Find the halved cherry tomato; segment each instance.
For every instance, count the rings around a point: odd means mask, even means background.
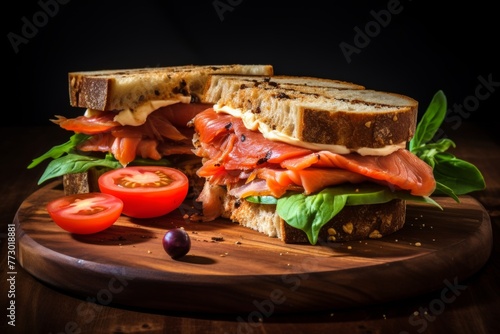
[[[109,171],[101,175],[98,180],[99,186],[101,192],[113,195],[121,199],[124,203],[123,214],[136,218],[149,218],[158,217],[169,213],[179,207],[187,196],[189,181],[186,175],[177,169],[167,167],[155,166],[130,166]]]
[[[49,214],[55,223],[63,229],[69,232],[77,234],[90,234],[102,231],[114,224],[120,216],[123,208],[123,203],[120,199],[108,194],[95,192],[89,193],[75,194],[61,197],[52,201],[47,204],[46,208]]]

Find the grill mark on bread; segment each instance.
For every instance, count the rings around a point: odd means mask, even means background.
[[[277,97],[275,98],[282,99],[291,99],[291,97],[287,94],[284,92],[279,92],[273,96]]]
[[[236,64],[219,66],[203,65],[193,65],[147,68],[73,72],[68,73],[70,93],[70,106],[81,107],[99,110],[113,110],[134,109],[142,101],[153,99],[175,99],[176,95],[191,96],[191,102],[201,101],[214,104],[217,100],[205,100],[204,91],[205,85],[212,75],[245,75],[249,77],[253,75],[264,75],[268,76],[273,74],[273,69],[271,65],[243,65]]]
[[[376,108],[393,107],[405,107],[402,105],[386,104],[373,102],[360,100],[358,99],[337,98],[336,98],[339,101],[351,103],[368,105],[372,106]]]
[[[181,94],[184,96],[188,96],[189,94],[186,81],[183,79],[179,82],[179,86],[173,88],[172,91],[175,94]]]
[[[289,89],[275,88],[271,85],[251,86],[250,81],[242,85],[246,88],[238,90],[241,85],[237,78],[237,87],[226,86],[217,105],[238,109],[244,114],[250,112],[254,114],[255,120],[264,124],[281,135],[288,136],[306,142],[331,145],[342,145],[349,149],[370,148],[381,148],[385,146],[407,142],[413,137],[418,109],[418,103],[412,99],[401,95],[368,90],[334,91],[332,95],[315,93],[315,91],[304,91]],[[275,109],[280,109],[284,112],[274,113]]]

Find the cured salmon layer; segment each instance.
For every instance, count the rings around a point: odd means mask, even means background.
[[[260,132],[248,130],[240,119],[230,115],[216,112],[210,108],[194,116],[193,122],[196,134],[195,147],[195,154],[205,159],[203,165],[197,172],[200,177],[204,177],[213,185],[226,185],[231,195],[242,197],[253,195],[272,195],[279,198],[288,190],[300,190],[309,195],[326,187],[348,182],[350,183],[373,182],[386,185],[395,190],[405,190],[416,196],[430,196],[435,189],[436,184],[431,167],[408,150],[400,149],[386,156],[362,156],[356,153],[344,154],[337,154],[326,150],[316,151],[266,139]]]

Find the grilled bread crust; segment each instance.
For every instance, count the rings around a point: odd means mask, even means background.
[[[207,82],[203,95],[208,99],[217,102],[215,106],[216,110],[237,110],[246,124],[254,126],[258,123],[260,128],[265,128],[280,136],[290,137],[299,143],[309,143],[331,145],[341,145],[353,150],[364,147],[369,148],[381,148],[387,145],[396,145],[408,142],[414,135],[418,113],[418,102],[412,98],[398,94],[365,89],[365,87],[348,82],[321,78],[288,76],[256,77],[213,75]]]
[[[253,123],[257,122],[282,136],[290,137],[300,142],[331,145],[342,145],[350,149],[357,149],[362,147],[373,148],[379,148],[389,145],[395,145],[408,142],[413,137],[416,127],[418,112],[418,104],[415,100],[401,95],[370,90],[343,90],[331,91],[330,95],[301,92],[296,90],[277,88],[262,89],[258,87],[245,87],[228,94],[222,95],[216,106],[216,110],[227,108],[240,110],[243,119]]]
[[[112,110],[133,109],[143,101],[154,100],[163,100],[175,98],[184,98],[196,102],[214,102],[203,100],[203,92],[206,82],[212,74],[273,75],[273,69],[272,65],[248,64],[230,64],[228,65],[191,65],[149,68],[123,69],[94,71],[72,72],[68,73],[70,105],[74,107],[80,107],[98,110]]]
[[[205,86],[203,95],[207,100],[214,101],[218,101],[222,96],[226,96],[240,89],[251,87],[258,87],[261,89],[266,89],[279,88],[300,91],[305,93],[318,94],[332,94],[338,90],[360,90],[366,87],[346,81],[306,76],[293,76],[285,75],[263,76],[229,75],[212,75],[207,82]]]

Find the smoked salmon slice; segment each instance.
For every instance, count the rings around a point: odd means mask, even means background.
[[[313,194],[327,187],[349,182],[355,184],[370,180],[367,177],[350,171],[336,168],[327,169],[309,168],[298,171],[282,169],[262,168],[254,171],[250,178],[251,181],[241,186],[235,187],[230,190],[231,195],[243,198],[249,196],[255,196],[270,195],[278,198],[284,195],[287,191],[292,190],[302,192],[306,194]]]
[[[125,167],[136,158],[136,154],[137,148],[142,139],[139,137],[129,137],[119,138],[117,137],[113,143],[112,148],[111,146],[111,151],[115,158]]]
[[[356,153],[346,154],[338,154],[327,151],[314,151],[279,142],[269,141],[259,132],[246,129],[241,119],[225,114],[218,114],[212,109],[207,109],[195,117],[193,121],[199,140],[195,153],[205,159],[203,166],[197,171],[199,176],[209,178],[209,182],[228,185],[237,180],[236,175],[241,178],[250,175],[254,178],[264,179],[270,193],[277,195],[282,194],[292,186],[301,186],[307,194],[328,186],[345,182],[356,183],[367,181],[388,185],[396,190],[408,190],[412,194],[418,196],[429,196],[434,191],[436,184],[431,167],[408,150],[400,149],[386,156],[362,156]],[[234,173],[243,170],[246,174]]]
[[[91,135],[107,132],[116,127],[121,126],[121,124],[113,120],[115,113],[108,112],[98,116],[87,117],[85,116],[79,116],[75,118],[69,119],[65,117],[58,115],[55,116],[57,119],[51,121],[66,130],[84,134]]]
[[[156,110],[148,115],[144,124],[137,126],[123,125],[113,120],[117,112],[102,112],[98,115],[90,116],[81,116],[70,119],[58,115],[53,122],[66,130],[93,136],[76,148],[85,152],[111,152],[124,167],[138,157],[158,160],[168,155],[179,154],[195,156],[193,152],[192,139],[195,130],[188,126],[189,121],[197,114],[212,105],[198,103],[178,103]]]
[[[421,196],[425,196],[430,195],[434,190],[436,185],[431,167],[408,150],[404,149],[401,149],[386,156],[363,156],[354,153],[343,155],[325,151],[316,152],[307,156],[299,158],[285,160],[280,163],[283,168],[294,170],[302,170],[312,166],[326,168],[342,168],[363,175],[372,179],[384,181],[397,186],[402,189],[411,190],[412,195]]]

